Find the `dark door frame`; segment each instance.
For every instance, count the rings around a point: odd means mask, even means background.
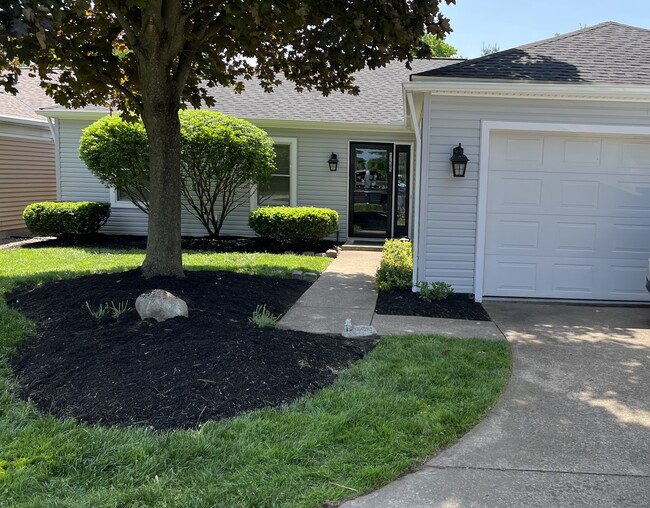
[[[384,238],[391,237],[392,233],[393,217],[392,211],[393,185],[394,171],[393,171],[395,151],[395,143],[375,142],[355,142],[349,142],[349,192],[348,207],[348,237],[373,238]],[[387,185],[386,234],[354,232],[354,200],[356,177],[355,179],[356,163],[354,155],[357,148],[363,148],[389,150],[389,158],[387,172]]]

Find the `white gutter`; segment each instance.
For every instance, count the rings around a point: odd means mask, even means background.
[[[47,128],[45,120],[30,119],[8,115],[0,115],[0,121],[13,124],[29,126],[30,127]]]
[[[406,92],[423,92],[435,95],[458,96],[535,98],[540,99],[583,100],[596,100],[620,102],[650,102],[650,87],[641,85],[588,84],[584,83],[543,83],[528,81],[510,81],[506,82],[489,80],[454,80],[430,78],[426,81],[422,79],[403,84]]]
[[[420,229],[420,201],[421,189],[419,188],[421,179],[422,138],[419,124],[419,120],[415,106],[412,92],[407,92],[406,96],[412,124],[416,139],[416,147],[415,166],[413,187],[415,191],[413,222],[413,273],[412,284],[414,292],[417,286],[418,278]]]
[[[261,128],[291,128],[298,129],[340,131],[363,132],[394,133],[411,133],[405,121],[397,121],[394,123],[378,124],[355,122],[341,122],[312,120],[259,118],[242,116],[241,118],[248,121]],[[39,114],[51,118],[95,121],[109,114],[109,110],[80,110],[58,109],[44,109],[36,111]]]

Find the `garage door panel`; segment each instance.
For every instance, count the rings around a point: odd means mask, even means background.
[[[638,219],[629,219],[590,217],[577,217],[526,215],[521,215],[514,219],[511,215],[490,215],[491,227],[486,239],[486,255],[526,255],[548,257],[582,257],[586,256],[605,257],[615,259],[641,259],[650,257],[650,224],[640,223]]]
[[[650,296],[644,286],[644,275],[650,255],[650,144],[641,138],[628,138],[612,136],[526,135],[521,136],[504,133],[491,136],[490,150],[484,279],[484,295],[489,296],[510,296],[554,298],[639,300],[650,301]],[[519,151],[540,149],[527,162]]]
[[[648,267],[622,260],[614,264],[605,259],[579,258],[560,260],[549,258],[540,259],[531,257],[526,260],[518,256],[506,257],[486,256],[485,286],[491,290],[486,296],[509,296],[542,298],[620,300],[648,301],[648,294],[644,285],[644,272]]]

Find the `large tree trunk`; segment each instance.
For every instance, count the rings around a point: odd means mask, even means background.
[[[177,95],[175,86],[165,73],[149,72],[147,81],[142,83],[144,104],[143,120],[149,139],[150,173],[150,189],[148,233],[146,256],[142,266],[143,275],[147,278],[161,276],[185,277],[182,266],[181,229],[180,124],[178,114],[181,99]]]

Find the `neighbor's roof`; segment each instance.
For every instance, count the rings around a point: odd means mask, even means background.
[[[40,79],[36,77],[30,77],[27,70],[24,68],[18,79],[17,88],[19,93],[15,96],[0,90],[0,116],[6,116],[15,118],[45,122],[44,118],[34,111],[41,108],[51,107],[55,105],[53,99],[46,95],[44,89],[40,87]]]
[[[414,74],[415,77],[456,78],[558,82],[617,84],[633,84],[650,85],[650,30],[621,24],[614,22],[606,22],[591,27],[482,57]]]

